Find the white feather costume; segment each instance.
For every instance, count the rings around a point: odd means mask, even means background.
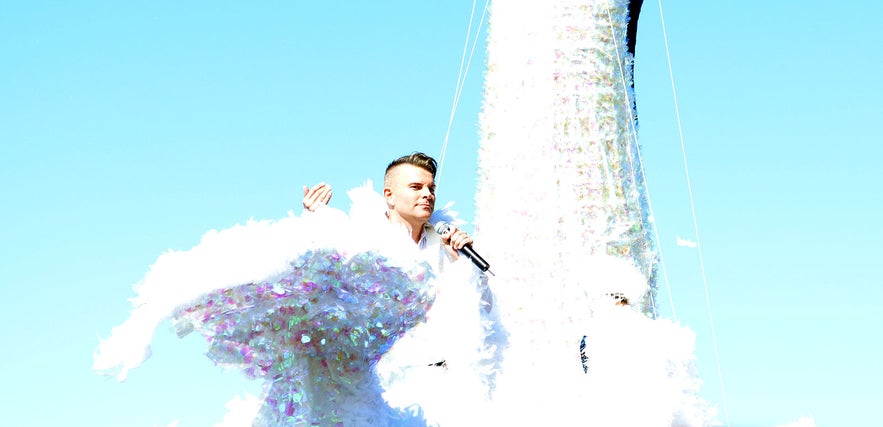
[[[153,332],[160,322],[171,318],[181,336],[196,330],[210,339],[209,357],[218,364],[240,368],[248,377],[265,379],[264,403],[252,425],[260,426],[329,425],[421,426],[445,423],[449,405],[487,401],[495,347],[485,341],[491,334],[490,305],[481,301],[487,290],[468,260],[448,260],[436,234],[428,228],[418,251],[407,234],[385,219],[385,200],[370,188],[370,183],[348,193],[353,202],[349,215],[329,207],[275,221],[253,221],[222,231],[211,231],[190,251],[172,251],[161,256],[138,285],[131,316],[96,349],[94,369],[117,374],[119,379],[146,359]],[[445,208],[433,215],[455,223],[457,218]]]

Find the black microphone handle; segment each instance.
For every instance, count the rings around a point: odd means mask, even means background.
[[[462,248],[457,250],[458,252],[470,258],[474,265],[483,272],[488,272],[493,276],[493,272],[489,272],[489,263],[477,254],[469,243]],[[448,233],[450,229],[450,225],[444,221],[440,221],[433,226],[438,234],[442,235]]]
[[[476,253],[470,244],[466,244],[463,248],[457,250],[461,253],[470,258],[475,266],[479,268],[482,272],[486,272],[489,268],[489,263]]]

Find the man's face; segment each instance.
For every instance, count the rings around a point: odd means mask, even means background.
[[[391,212],[415,227],[426,222],[434,210],[435,196],[435,184],[431,173],[424,169],[408,164],[402,164],[390,171],[388,185],[384,189],[384,195]]]

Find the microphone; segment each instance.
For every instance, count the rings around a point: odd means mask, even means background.
[[[494,275],[489,269],[490,265],[472,248],[471,244],[467,244],[462,248],[457,251],[468,257],[478,269],[483,272],[487,272]],[[438,234],[443,235],[449,232],[451,228],[447,222],[443,221],[439,221],[433,227]]]

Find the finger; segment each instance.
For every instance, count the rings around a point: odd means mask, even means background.
[[[323,187],[318,189],[314,192],[311,195],[312,200],[315,201],[320,201],[326,198],[329,191],[328,189]]]
[[[466,233],[461,231],[456,235],[455,240],[457,249],[461,249],[465,246],[472,243],[471,237]]]
[[[456,249],[460,249],[461,248],[460,243],[461,234],[459,231],[451,234],[449,238],[450,240],[450,245]]]
[[[304,192],[304,196],[303,197],[302,202],[304,209],[309,210],[307,211],[312,211],[312,203],[310,195],[311,190],[306,186],[303,187]]]
[[[325,191],[330,191],[330,187],[327,187],[327,184],[321,183],[308,189],[305,193],[305,197],[315,197]]]
[[[304,185],[304,193],[303,204],[306,209],[313,211],[317,208],[316,204],[318,196],[318,194],[326,184],[324,183],[320,183],[310,188]]]
[[[310,188],[309,188],[305,186],[304,189],[304,198],[306,199],[310,198],[314,198],[315,195],[318,188],[318,185]]]

